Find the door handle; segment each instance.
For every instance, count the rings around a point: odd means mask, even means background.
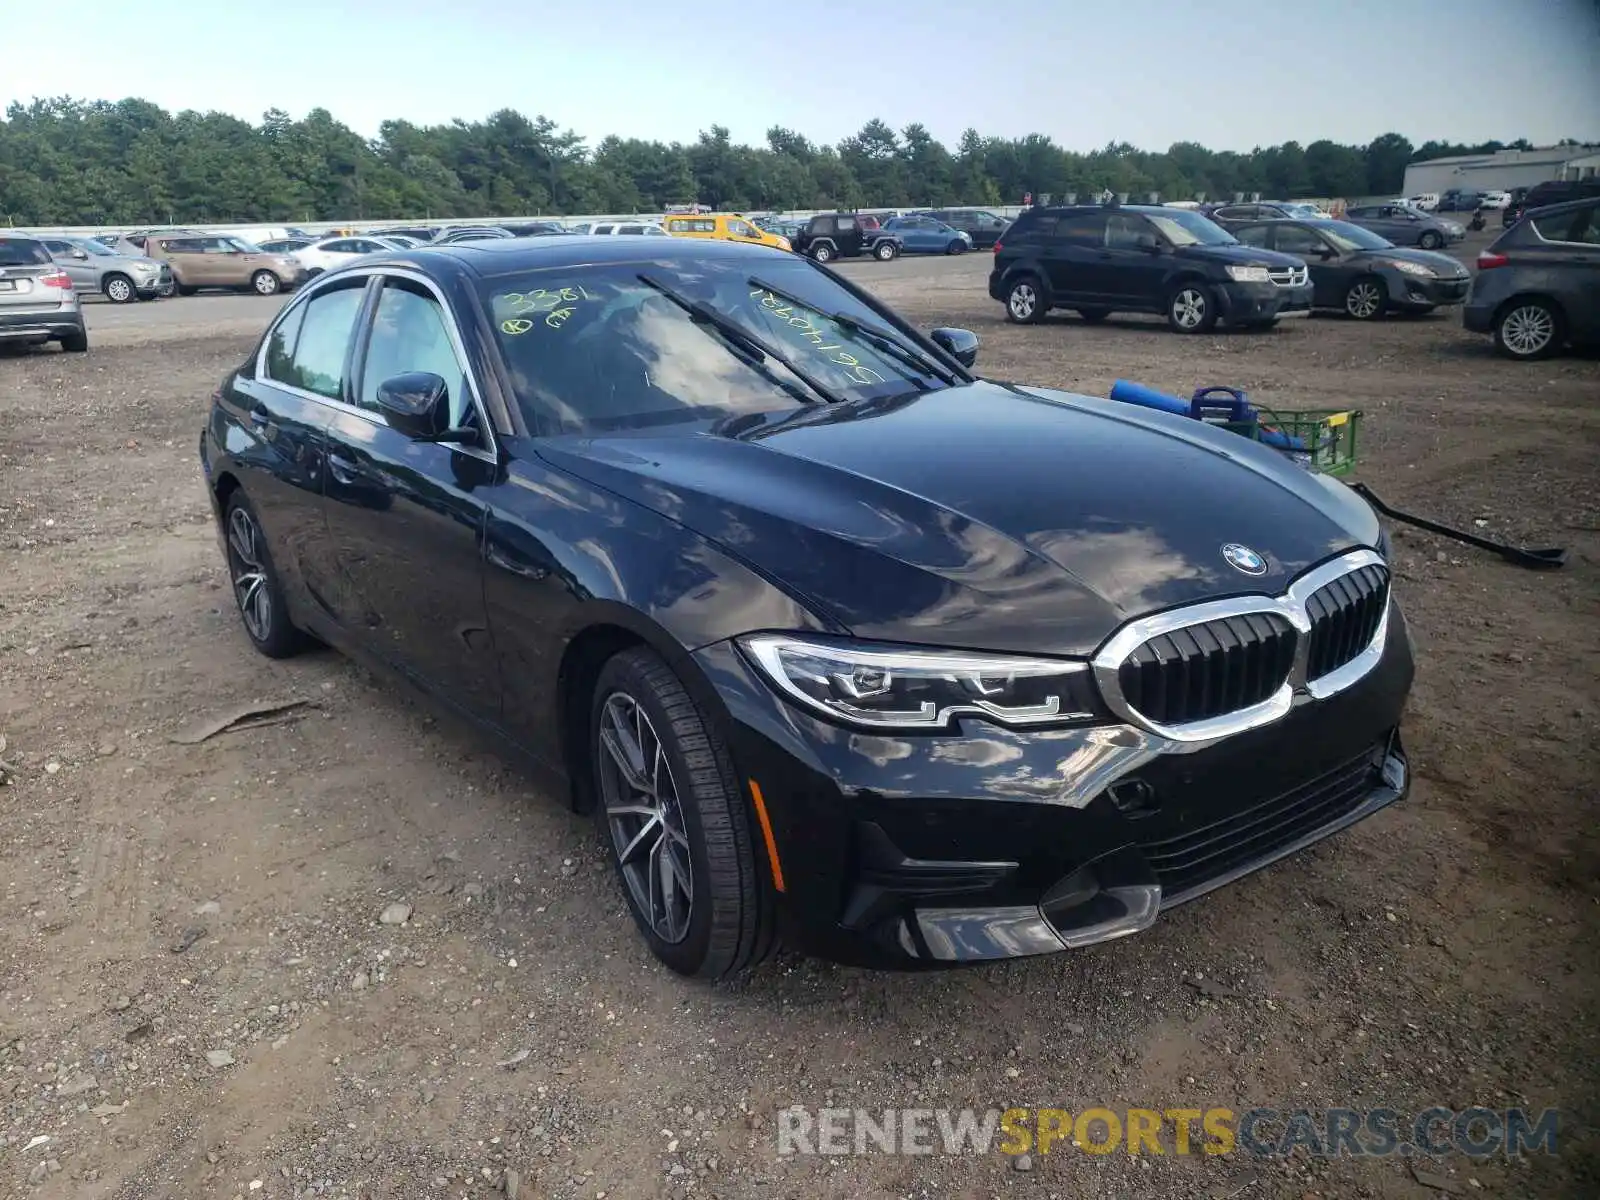
[[[361,481],[370,480],[371,476],[360,468],[356,462],[339,454],[330,453],[326,460],[330,473],[336,481],[342,484],[351,485]]]
[[[258,428],[263,428],[269,425],[272,419],[270,411],[262,405],[258,404],[249,409],[249,418],[252,425]]]

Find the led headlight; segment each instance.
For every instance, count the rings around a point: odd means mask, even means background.
[[[1237,282],[1258,283],[1264,283],[1269,281],[1270,277],[1268,268],[1263,266],[1246,266],[1228,265],[1225,270],[1231,279]]]
[[[1030,658],[757,633],[738,639],[745,652],[780,693],[804,707],[845,724],[874,729],[933,730],[947,727],[954,716],[977,716],[1008,727],[1092,723],[1104,716],[1087,662]]]
[[[1410,275],[1428,278],[1433,278],[1435,273],[1427,266],[1419,263],[1403,260],[1394,260],[1389,264],[1399,270]]]

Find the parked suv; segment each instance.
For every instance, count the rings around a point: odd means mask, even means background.
[[[1001,237],[1009,223],[1006,219],[987,210],[970,208],[938,209],[916,214],[932,218],[969,235],[974,249],[990,249]]]
[[[78,294],[100,293],[113,303],[127,303],[137,300],[149,300],[170,292],[173,286],[172,274],[166,264],[145,256],[120,253],[94,238],[58,235],[40,237],[53,259],[68,274]]]
[[[1515,224],[1529,211],[1542,207],[1593,197],[1600,197],[1600,179],[1548,181],[1536,185],[1520,196],[1513,193],[1510,204],[1502,210],[1502,226],[1507,227]]]
[[[1309,312],[1313,291],[1305,262],[1292,256],[1242,245],[1228,231],[1197,212],[1158,206],[1074,206],[1025,209],[995,248],[994,266],[989,279],[989,295],[1004,304],[1008,321],[1038,323],[1052,307],[1075,309],[1086,322],[1099,322],[1115,311],[1159,313],[1177,333],[1204,333],[1221,321],[1234,325],[1271,325],[1284,314]]]
[[[791,240],[793,250],[824,263],[840,257],[853,257],[868,254],[882,261],[889,261],[899,256],[903,248],[902,240],[891,232],[878,228],[876,218],[872,218],[872,227],[868,228],[855,213],[828,213],[812,216]]]
[[[307,276],[306,269],[290,255],[268,253],[236,237],[216,234],[174,235],[152,233],[143,242],[147,256],[168,263],[177,292],[181,295],[191,295],[204,287],[252,290],[261,295],[271,295],[302,282]]]
[[[0,231],[0,340],[33,343],[59,341],[65,351],[82,352],[88,349],[86,326],[71,279],[53,259],[44,243],[37,238]]]
[[[1491,334],[1495,348],[1504,356],[1529,361],[1556,353],[1565,345],[1600,345],[1600,196],[1535,210],[1478,255],[1476,273],[1462,316],[1467,330]]]

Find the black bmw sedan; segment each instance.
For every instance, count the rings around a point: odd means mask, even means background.
[[[1340,310],[1358,320],[1374,320],[1390,312],[1426,313],[1438,307],[1463,304],[1472,283],[1465,265],[1446,253],[1400,247],[1361,226],[1335,220],[1280,220],[1230,227],[1235,237],[1247,244],[1296,255],[1307,262],[1313,286],[1313,308]]]
[[[1397,730],[1412,678],[1411,652],[1375,514],[1349,490],[1231,432],[1098,399],[974,377],[975,336],[948,328],[924,336],[840,275],[783,251],[713,241],[576,237],[487,241],[374,256],[322,275],[293,299],[215,393],[199,449],[244,630],[261,653],[282,658],[314,638],[408,679],[565,784],[575,806],[593,811],[636,923],[653,952],[676,972],[717,978],[757,962],[777,941],[847,962],[932,966],[1058,951],[1136,932],[1179,905],[1347,826],[1404,795],[1409,777]]]

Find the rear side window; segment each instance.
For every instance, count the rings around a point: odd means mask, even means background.
[[[14,267],[40,265],[50,265],[52,261],[50,254],[43,243],[33,239],[0,237],[0,267]]]
[[[1600,208],[1589,207],[1563,213],[1542,215],[1532,218],[1533,225],[1543,239],[1553,242],[1580,243],[1593,244],[1600,241],[1600,229],[1596,229],[1596,221]]]
[[[1083,213],[1060,217],[1051,239],[1058,244],[1080,246],[1103,246],[1106,239],[1106,216],[1099,213]]]

